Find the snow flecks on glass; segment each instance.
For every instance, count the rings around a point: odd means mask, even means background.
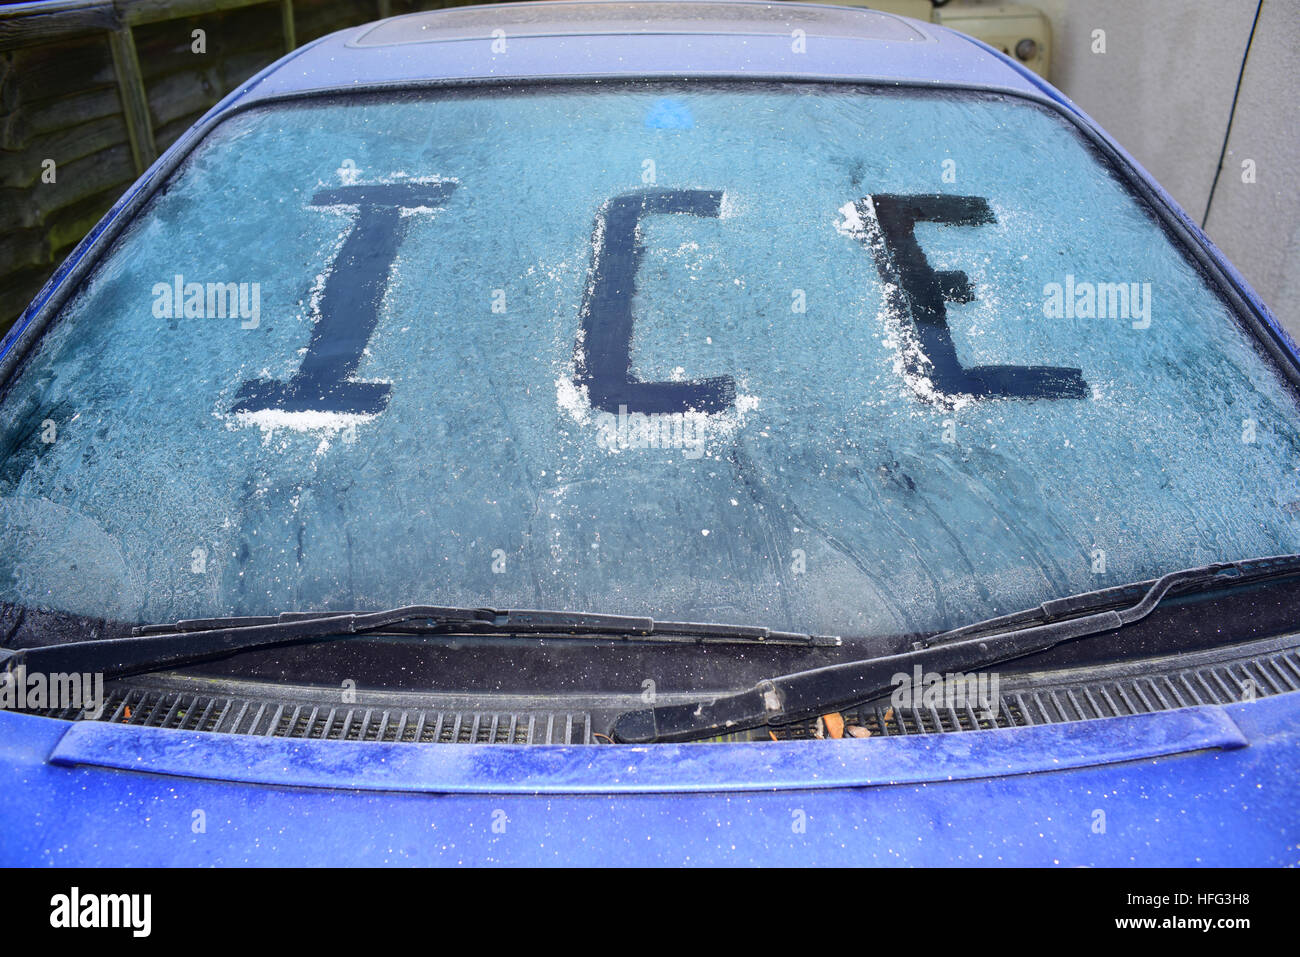
[[[198,148],[68,304],[3,400],[0,513],[8,517],[0,598],[150,620],[426,603],[581,609],[848,634],[938,630],[1075,592],[1215,560],[1300,551],[1300,443],[1295,396],[1170,240],[1065,124],[1041,109],[1007,101],[832,89],[674,90],[671,126],[645,123],[666,90],[544,92],[269,107],[234,115]],[[376,183],[457,183],[445,206],[411,215],[385,283],[377,323],[350,381],[388,384],[387,404],[375,414],[275,409],[231,411],[247,379],[287,381],[303,361],[330,273],[357,218],[355,207],[310,205],[319,190]],[[653,421],[652,444],[592,401],[574,363],[593,259],[606,244],[601,212],[612,198],[648,188],[721,191],[719,216],[646,215],[632,298],[631,374],[644,383],[731,378],[735,394],[721,411]],[[1078,367],[1089,392],[1075,399],[977,399],[938,391],[898,281],[878,268],[881,238],[870,196],[945,193],[984,199],[995,221],[970,227],[919,222],[914,236],[934,270],[966,274],[972,299],[944,304],[961,365]],[[156,318],[149,290],[179,274],[203,283],[260,283],[261,323],[242,329],[238,318]],[[1053,317],[1048,290],[1150,283],[1149,316],[1097,315],[1096,307]],[[655,185],[643,182],[644,160],[654,159]],[[43,421],[56,422],[57,437],[41,442]]]

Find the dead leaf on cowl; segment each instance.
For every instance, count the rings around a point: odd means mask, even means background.
[[[841,714],[836,712],[827,714],[822,717],[826,731],[830,738],[835,739],[839,739],[843,737],[845,728],[845,721]]]
[[[865,738],[871,736],[871,731],[865,727],[854,725],[849,725],[844,729],[851,737],[858,738]]]

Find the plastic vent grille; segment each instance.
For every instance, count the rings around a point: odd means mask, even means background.
[[[113,690],[107,693],[105,708],[98,720],[137,726],[287,738],[433,744],[438,743],[483,744],[584,744],[592,741],[591,717],[583,712],[540,712],[514,713],[438,711],[301,704],[280,704],[190,693],[135,690]],[[77,709],[44,712],[47,716],[71,720],[87,719]]]
[[[99,720],[129,725],[286,738],[436,744],[588,744],[608,742],[595,734],[590,713],[581,711],[510,712],[434,710],[276,702],[175,691],[111,688]],[[1147,713],[1192,706],[1223,705],[1300,690],[1300,649],[1285,649],[1230,663],[1187,668],[1143,677],[1092,681],[1040,681],[1029,687],[1004,690],[995,716],[981,713],[973,707],[894,708],[884,701],[844,710],[845,724],[863,727],[873,736],[932,734],[1057,723]],[[804,722],[771,729],[778,739],[813,739],[817,732],[816,722]],[[36,712],[65,720],[89,720],[77,708]],[[767,728],[726,736],[723,740],[768,740]]]
[[[1287,650],[1240,662],[1181,670],[1162,675],[1087,683],[1049,683],[1003,693],[995,717],[978,713],[974,707],[893,708],[884,702],[843,711],[846,724],[866,728],[872,736],[937,733],[1057,723],[1154,712],[1192,706],[1223,705],[1300,690],[1300,652]],[[808,739],[816,736],[816,722],[803,722],[774,730],[779,739]]]

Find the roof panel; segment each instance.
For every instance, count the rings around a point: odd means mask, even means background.
[[[746,77],[773,79],[820,78],[991,87],[1044,96],[1036,78],[970,39],[939,26],[857,8],[802,3],[669,0],[563,0],[559,2],[488,5],[431,11],[345,29],[302,47],[241,89],[220,107],[299,92],[480,81],[548,80],[577,78]],[[499,50],[491,44],[492,30],[505,30],[509,45]],[[793,29],[805,31],[806,43],[792,44]]]
[[[353,43],[365,47],[452,40],[489,39],[499,30],[509,36],[526,37],[619,34],[675,34],[788,35],[800,28],[809,36],[872,39],[899,42],[926,41],[926,35],[902,18],[860,8],[840,8],[788,3],[686,2],[663,0],[632,2],[601,2],[597,0],[564,1],[455,8],[422,12],[381,21]]]

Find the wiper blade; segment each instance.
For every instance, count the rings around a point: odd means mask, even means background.
[[[774,630],[763,627],[653,620],[654,618],[575,612],[434,606],[408,606],[377,612],[287,613],[274,617],[243,617],[196,619],[134,628],[133,637],[88,640],[16,650],[0,649],[0,664],[11,671],[20,666],[33,673],[99,673],[107,678],[180,666],[254,650],[310,641],[382,634],[410,635],[529,636],[575,637],[603,636],[629,640],[699,643],[757,643],[819,647],[840,645],[840,638]]]
[[[1111,632],[1146,618],[1170,592],[1202,591],[1300,572],[1300,554],[1213,564],[1173,572],[1155,580],[1086,593],[1048,603],[1031,610],[982,622],[916,642],[910,651],[792,673],[763,680],[747,691],[703,700],[624,712],[614,722],[610,735],[620,743],[688,741],[769,725],[778,725],[809,719],[884,696],[896,686],[895,675],[912,673],[917,666],[929,673],[971,672],[1049,649],[1063,643]],[[1139,599],[1115,609],[1116,597],[1138,589]]]
[[[1010,630],[1034,623],[1045,623],[1133,604],[1164,579],[1151,579],[1098,589],[1044,602],[1036,607],[1008,615],[988,619],[935,635],[916,643],[916,648]],[[1266,580],[1270,578],[1300,573],[1300,555],[1281,555],[1205,565],[1181,570],[1172,574],[1178,578],[1167,590],[1167,594],[1179,594]]]

